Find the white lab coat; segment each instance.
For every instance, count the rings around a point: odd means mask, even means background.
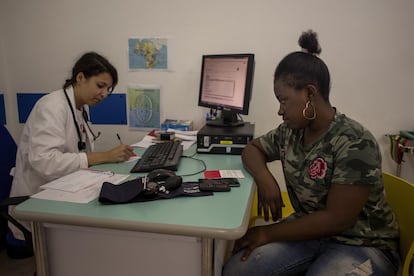
[[[40,98],[33,108],[23,129],[18,147],[14,177],[11,190],[11,196],[21,196],[32,195],[40,191],[39,187],[46,183],[75,171],[81,168],[87,168],[88,164],[87,157],[85,152],[79,152],[78,145],[79,140],[72,114],[63,90],[58,90]],[[84,141],[88,143],[87,148],[93,150],[93,137],[88,128],[85,127],[87,137],[89,138]],[[66,90],[74,110],[76,109],[73,90],[71,86]],[[13,232],[16,238],[24,239],[21,232],[12,227]],[[82,117],[82,122],[78,122],[79,126],[82,123],[86,126],[86,123]],[[88,106],[83,107],[88,111]]]

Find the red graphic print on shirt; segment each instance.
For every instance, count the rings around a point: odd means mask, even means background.
[[[327,169],[327,164],[323,158],[319,157],[312,162],[312,163],[309,168],[309,174],[311,178],[311,179],[315,180],[316,179],[322,179],[325,177]]]

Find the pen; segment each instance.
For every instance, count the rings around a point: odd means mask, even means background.
[[[121,145],[122,144],[123,144],[119,134],[118,133],[116,134],[118,139]]]

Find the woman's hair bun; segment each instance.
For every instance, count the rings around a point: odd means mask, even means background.
[[[305,52],[310,53],[308,54],[319,55],[321,52],[321,48],[318,41],[317,33],[311,30],[302,33],[298,41],[299,45],[303,50]]]

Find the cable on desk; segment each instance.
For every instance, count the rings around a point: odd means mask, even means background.
[[[190,176],[198,174],[204,172],[207,168],[205,162],[203,160],[192,157],[196,154],[189,156],[184,155],[180,156],[183,158],[187,158],[192,159],[198,161],[202,164],[203,168],[200,170],[194,173],[182,175],[179,175],[183,177],[186,176]]]

